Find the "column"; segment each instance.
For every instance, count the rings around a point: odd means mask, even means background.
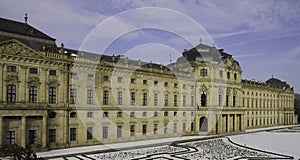
[[[47,146],[47,125],[46,116],[43,116],[43,120],[42,124],[43,122],[42,127],[42,148],[46,148]]]
[[[218,134],[219,134],[223,133],[222,128],[222,122],[223,118],[222,115],[223,114],[219,115],[218,120]]]
[[[21,141],[20,145],[25,148],[26,148],[26,141],[27,137],[26,130],[26,117],[22,116],[21,121],[21,131],[20,135]]]
[[[0,116],[0,147],[2,145],[3,139],[4,136],[2,136],[3,134],[3,122],[2,118],[4,117]]]

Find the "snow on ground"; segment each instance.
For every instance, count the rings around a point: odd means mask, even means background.
[[[300,159],[300,132],[269,132],[265,131],[263,132],[259,132],[247,134],[238,135],[230,136],[229,137],[233,142],[246,146],[254,148],[286,155],[292,156],[296,159]]]

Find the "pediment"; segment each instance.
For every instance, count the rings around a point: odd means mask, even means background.
[[[44,58],[44,56],[39,53],[31,48],[27,46],[19,41],[14,39],[11,39],[13,40],[4,41],[0,43],[0,54],[5,54],[19,56],[23,57],[38,58]]]

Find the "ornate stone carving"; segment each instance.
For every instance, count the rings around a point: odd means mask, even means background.
[[[38,86],[41,84],[38,77],[29,77],[28,82],[27,82],[29,85]]]
[[[51,80],[50,78],[47,84],[49,87],[57,87],[61,84],[59,84],[57,79],[52,78]]]
[[[16,75],[7,75],[5,81],[5,82],[10,83],[17,84],[15,83],[20,83],[20,81],[18,81],[18,76]]]

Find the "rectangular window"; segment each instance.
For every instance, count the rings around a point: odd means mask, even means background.
[[[146,85],[147,84],[147,80],[143,80],[143,84]]]
[[[187,131],[186,130],[186,123],[183,123],[183,132]]]
[[[48,136],[49,143],[51,143],[56,142],[56,129],[49,129]]]
[[[147,106],[147,93],[143,93],[143,106]]]
[[[164,126],[164,134],[167,134],[168,127],[168,123],[165,123]]]
[[[103,126],[103,139],[107,139],[108,137],[108,126]]]
[[[107,91],[103,91],[103,104],[106,105],[108,104],[109,92]]]
[[[200,75],[203,77],[207,76],[207,69],[201,69],[200,71]]]
[[[70,128],[70,141],[76,141],[76,128]]]
[[[233,107],[236,107],[236,97],[237,96],[233,95]],[[253,101],[252,100],[252,102],[253,102]]]
[[[131,105],[135,105],[135,92],[131,92],[130,97],[130,103]]]
[[[191,85],[191,90],[193,90],[194,89],[194,85]]]
[[[154,95],[154,106],[158,106],[158,94],[156,92]]]
[[[16,72],[16,66],[7,66],[7,72]]]
[[[174,106],[177,106],[177,95],[174,95]]]
[[[71,72],[70,75],[71,78],[73,78],[77,77],[77,73],[73,72]]]
[[[191,106],[194,106],[195,102],[194,101],[194,96],[191,96]]]
[[[122,117],[122,112],[118,112],[117,115],[117,117]]]
[[[130,125],[130,136],[135,136],[135,125]]]
[[[183,84],[183,87],[181,88],[186,89],[186,84]]]
[[[109,81],[109,76],[103,76],[103,81]]]
[[[176,83],[174,83],[174,88],[178,88],[178,84]]]
[[[229,105],[229,95],[226,95],[226,107],[230,106]]]
[[[186,95],[183,95],[182,103],[184,107],[185,105],[186,107]]]
[[[94,77],[94,75],[92,74],[88,74],[87,78],[88,80],[92,80]]]
[[[154,124],[153,133],[156,134],[157,134],[158,126],[158,124]]]
[[[38,73],[38,69],[36,68],[30,68],[29,70],[30,74],[37,74]]]
[[[164,94],[164,106],[168,106],[168,94]]]
[[[31,144],[35,144],[36,142],[36,130],[29,130],[28,139],[28,143]]]
[[[16,102],[16,85],[7,85],[7,102],[13,103]]]
[[[158,81],[154,81],[154,85],[158,85]]]
[[[117,138],[121,138],[122,136],[122,126],[120,125],[118,126],[117,127]]]
[[[117,82],[121,83],[123,81],[123,77],[117,77]]]
[[[9,144],[15,144],[15,131],[7,131],[6,134],[6,143]]]
[[[177,123],[172,124],[174,125],[173,132],[176,133],[177,133]]]
[[[56,88],[54,87],[49,87],[49,103],[56,103]]]
[[[168,82],[164,82],[164,86],[167,87],[168,86]]]
[[[87,104],[93,104],[93,90],[92,89],[88,89],[87,92]]]
[[[56,70],[49,70],[49,75],[56,76]]]
[[[132,78],[131,81],[132,85],[133,84],[137,83],[135,82],[136,80]]]
[[[222,78],[223,78],[223,71],[221,69],[219,72],[219,77]]]
[[[222,93],[219,93],[219,106],[222,107],[223,105],[222,99],[223,101]]]
[[[87,139],[90,140],[88,139],[93,139],[93,127],[88,127],[87,130]]]
[[[147,125],[143,124],[145,125],[142,125],[142,134],[145,135],[146,135],[147,131]]]
[[[34,103],[37,102],[37,87],[35,86],[30,86],[29,89],[29,101],[30,103]]]
[[[70,92],[70,102],[71,104],[75,104],[76,102],[76,98],[77,100],[76,96],[77,98],[77,90],[75,89],[71,89]]]
[[[122,105],[122,92],[120,91],[118,91],[117,96],[117,101],[118,105]]]

